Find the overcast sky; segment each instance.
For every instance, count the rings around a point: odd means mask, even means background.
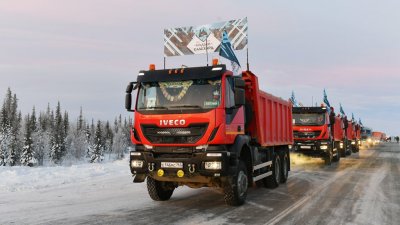
[[[148,68],[148,64],[155,63],[159,69],[163,66],[163,28],[197,25],[248,17],[250,69],[259,76],[262,89],[285,99],[289,98],[293,89],[298,100],[307,106],[313,101],[322,102],[322,92],[325,87],[330,101],[338,110],[340,102],[348,116],[353,112],[356,118],[360,117],[365,125],[392,135],[400,135],[400,0],[355,0],[264,1],[140,1],[70,0],[66,1],[50,0],[0,0],[0,100],[5,94],[8,86],[18,95],[21,112],[28,113],[35,104],[37,110],[45,109],[48,102],[53,107],[60,101],[63,108],[69,111],[71,118],[76,118],[82,105],[86,117],[113,120],[116,115],[129,115],[124,109],[124,93],[127,82],[134,80],[139,70]],[[167,67],[179,67],[183,64],[190,66],[200,66],[206,63],[205,55],[167,58]],[[240,61],[245,64],[245,52],[237,52]]]

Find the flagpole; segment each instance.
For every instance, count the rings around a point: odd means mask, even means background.
[[[247,71],[249,71],[249,61],[248,52],[248,48],[246,49],[247,51]]]
[[[207,66],[209,66],[208,61],[208,40],[207,42],[208,37],[206,37],[206,54]]]
[[[166,57],[164,55],[164,70],[166,67]]]

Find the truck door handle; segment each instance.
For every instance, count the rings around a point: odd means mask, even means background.
[[[238,132],[242,131],[241,130],[241,128],[240,124],[237,128]]]

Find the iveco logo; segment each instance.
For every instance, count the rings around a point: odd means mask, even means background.
[[[182,126],[186,124],[186,121],[182,119],[183,120],[160,120],[160,123],[158,123],[162,126]]]
[[[312,131],[312,129],[310,128],[301,128],[298,130],[303,131]]]

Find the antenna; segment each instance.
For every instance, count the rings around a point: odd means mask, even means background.
[[[166,57],[164,55],[164,69],[166,69]]]

